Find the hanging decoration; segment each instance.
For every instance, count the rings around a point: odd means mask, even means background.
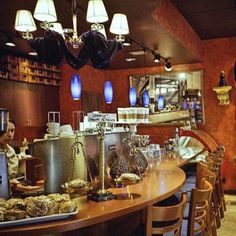
[[[149,94],[147,90],[144,90],[142,95],[143,101],[143,105],[144,107],[148,107],[149,105]]]
[[[136,90],[134,87],[131,87],[129,91],[129,96],[130,106],[135,106],[136,104],[137,97]]]
[[[71,81],[71,93],[73,100],[79,100],[81,95],[81,83],[80,76],[76,74],[72,76]]]
[[[113,89],[111,81],[105,81],[104,86],[104,95],[105,101],[107,104],[111,104],[112,103],[113,95]]]
[[[158,106],[158,110],[160,110],[164,109],[165,105],[165,100],[163,95],[159,95],[157,101]]]

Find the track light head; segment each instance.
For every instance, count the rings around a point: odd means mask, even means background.
[[[161,58],[161,55],[157,53],[152,54],[154,55],[153,61],[156,63],[159,63]]]
[[[169,63],[168,59],[166,62],[165,69],[167,72],[172,71],[172,65],[170,61]]]

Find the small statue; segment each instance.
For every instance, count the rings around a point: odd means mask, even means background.
[[[225,73],[222,69],[220,76],[219,84],[220,88],[222,86],[226,86]]]

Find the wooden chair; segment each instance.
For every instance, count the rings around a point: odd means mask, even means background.
[[[223,186],[221,172],[221,167],[224,156],[223,155],[222,150],[218,150],[214,152],[209,154],[210,155],[206,158],[206,162],[210,170],[216,174],[216,182],[215,186],[217,194],[216,193],[218,207],[219,209],[221,218],[224,218],[224,213],[226,210],[226,204],[224,195],[224,191]]]
[[[187,228],[187,236],[193,236],[198,233],[203,233],[201,234],[205,236],[209,236],[213,235],[212,231],[211,222],[211,216],[210,211],[211,207],[211,197],[213,188],[210,182],[206,180],[203,180],[201,189],[195,188],[191,190],[191,196],[189,210]]]
[[[181,194],[181,199],[179,203],[174,205],[168,206],[149,205],[147,209],[147,221],[146,232],[146,236],[149,236],[153,234],[163,234],[169,232],[174,232],[174,236],[181,236],[181,230],[184,211],[186,204],[187,200],[187,196],[185,192]]]

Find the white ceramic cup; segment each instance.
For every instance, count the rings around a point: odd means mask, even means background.
[[[48,124],[47,122],[47,128],[48,126],[47,131],[48,133],[52,135],[58,135],[60,131],[60,123],[49,122]]]
[[[60,133],[64,133],[73,134],[73,130],[71,125],[69,124],[64,125],[60,126]]]

